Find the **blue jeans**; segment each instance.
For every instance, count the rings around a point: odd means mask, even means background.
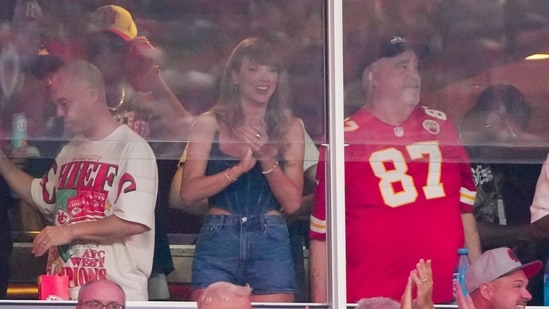
[[[289,241],[289,236],[285,218],[280,215],[264,215],[247,217],[238,215],[207,215],[196,244],[192,268],[192,288],[206,288],[209,284],[219,281],[225,281],[241,285],[249,284],[252,288],[252,294],[263,294],[294,293],[294,270]]]

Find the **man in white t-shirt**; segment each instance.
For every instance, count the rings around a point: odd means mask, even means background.
[[[154,247],[154,210],[158,183],[155,156],[147,142],[125,125],[120,125],[111,115],[106,105],[104,82],[98,69],[87,61],[77,61],[62,68],[52,77],[51,92],[58,116],[62,118],[66,132],[70,133],[73,137],[57,156],[53,165],[43,177],[35,179],[17,168],[4,154],[0,153],[0,173],[20,198],[37,207],[40,211],[53,217],[54,226],[45,227],[34,239],[32,251],[36,257],[48,252],[47,273],[69,276],[71,298],[76,299],[79,288],[90,281],[101,279],[111,279],[123,288],[129,300],[147,300],[147,278],[151,271]]]

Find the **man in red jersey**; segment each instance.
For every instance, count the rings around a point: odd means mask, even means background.
[[[472,210],[475,194],[475,190],[467,155],[459,140],[453,124],[443,112],[419,105],[421,80],[418,70],[418,57],[412,45],[400,37],[394,36],[380,40],[374,59],[363,71],[363,82],[368,94],[366,106],[345,120],[345,163],[347,280],[347,302],[357,302],[360,298],[382,296],[400,300],[409,272],[420,258],[432,260],[434,287],[433,299],[435,303],[452,302],[452,273],[457,260],[457,248],[468,247],[470,261],[480,256],[480,245]],[[326,207],[336,207],[336,205],[325,205],[325,164],[318,164],[317,177],[318,183],[315,195],[315,207],[311,219],[311,254],[312,296],[314,302],[326,302]],[[320,156],[321,163],[325,156],[324,150]]]

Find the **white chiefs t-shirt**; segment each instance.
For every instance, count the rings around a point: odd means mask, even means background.
[[[125,125],[121,125],[107,137],[99,141],[92,141],[81,138],[75,138],[64,147],[56,158],[54,164],[43,178],[34,180],[32,184],[32,196],[42,213],[55,215],[55,225],[59,226],[99,220],[114,215],[124,220],[139,223],[148,227],[149,231],[124,238],[98,243],[89,241],[75,240],[69,244],[51,248],[49,252],[47,267],[47,274],[69,275],[71,298],[76,298],[79,288],[87,282],[99,279],[110,279],[122,286],[128,299],[132,301],[148,300],[147,279],[151,272],[154,248],[154,211],[158,183],[155,156],[147,142]]]

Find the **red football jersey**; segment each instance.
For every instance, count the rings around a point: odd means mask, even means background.
[[[475,190],[467,155],[452,124],[443,112],[423,107],[417,107],[407,121],[398,126],[385,124],[363,108],[345,120],[345,174],[347,273],[347,302],[357,302],[360,298],[382,296],[400,300],[410,272],[421,258],[432,260],[434,283],[433,300],[438,304],[452,301],[452,274],[457,258],[457,249],[464,246],[464,234],[461,212],[472,212]],[[324,150],[322,148],[317,173],[318,186],[315,195],[315,205],[311,219],[311,238],[323,240],[326,236],[325,181]]]

